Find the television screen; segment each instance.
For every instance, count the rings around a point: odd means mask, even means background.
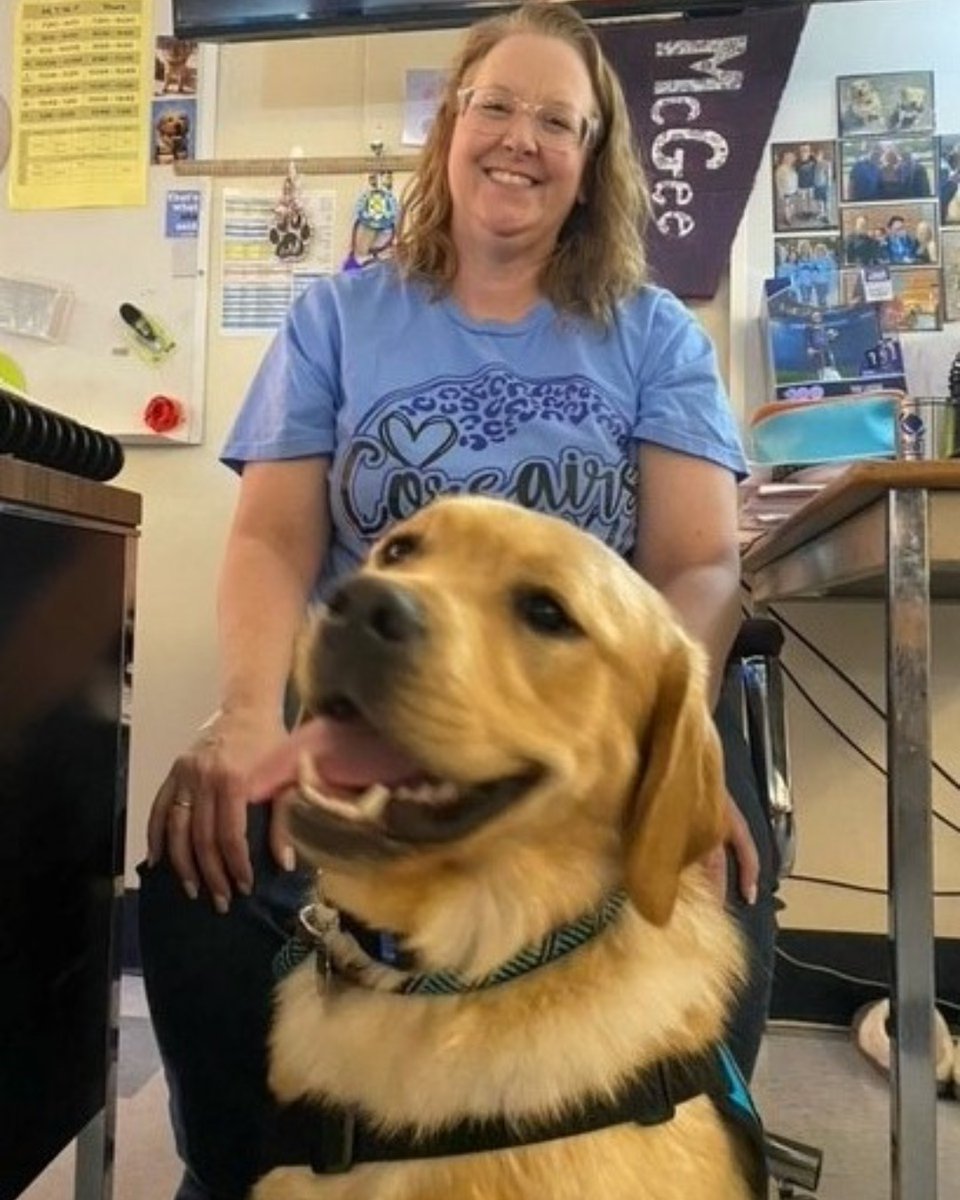
[[[203,41],[247,41],[366,32],[443,28],[468,25],[487,13],[513,6],[503,0],[173,0],[174,32],[178,38]],[[681,9],[704,13],[729,11],[731,0],[634,0],[582,0],[574,6],[590,18],[677,13]],[[753,7],[779,7],[785,0],[754,0]]]
[[[174,32],[178,38],[198,40],[253,40],[297,37],[380,30],[439,28],[468,24],[487,10],[505,6],[495,0],[173,0]]]

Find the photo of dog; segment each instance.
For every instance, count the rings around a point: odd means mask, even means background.
[[[869,78],[856,78],[841,82],[840,107],[840,134],[854,132],[879,132],[885,129],[881,96],[874,83]]]
[[[194,116],[196,101],[153,101],[153,131],[151,151],[151,162],[156,165],[170,165],[176,162],[194,157],[192,132],[195,124]]]
[[[900,89],[896,103],[887,120],[888,129],[900,131],[913,131],[922,125],[928,105],[926,88],[918,86],[905,86]]]
[[[154,94],[159,96],[172,94],[193,96],[197,94],[198,65],[198,45],[195,41],[180,39],[168,36],[158,36],[155,45],[154,74]]]
[[[305,720],[249,782],[256,797],[293,790],[289,828],[301,859],[318,870],[315,900],[303,915],[303,956],[277,987],[268,1081],[278,1103],[276,1132],[254,1200],[437,1200],[481,1195],[531,1200],[563,1196],[608,1200],[755,1200],[767,1194],[762,1159],[727,1121],[711,1088],[683,1087],[649,1122],[622,1115],[622,1097],[714,1055],[745,965],[739,935],[709,883],[701,860],[724,836],[726,821],[721,751],[706,699],[704,655],[682,631],[663,599],[617,554],[567,523],[496,499],[460,498],[437,501],[382,539],[363,568],[336,590],[300,641],[296,674]]]
[[[909,71],[860,76],[846,76],[837,78],[839,135],[844,137],[854,134],[879,134],[890,133],[933,134],[935,121],[934,109],[933,73],[926,71]]]

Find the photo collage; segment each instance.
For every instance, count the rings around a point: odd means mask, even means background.
[[[822,310],[862,303],[864,271],[874,279],[888,272],[893,296],[880,302],[879,316],[884,330],[892,334],[940,329],[944,321],[960,321],[960,133],[941,133],[936,130],[933,72],[907,71],[837,78],[838,137],[834,140],[809,140],[771,144],[775,277],[800,307]]]

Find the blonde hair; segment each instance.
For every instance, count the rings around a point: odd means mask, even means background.
[[[451,235],[452,200],[447,175],[448,155],[458,111],[457,92],[492,49],[505,38],[522,32],[560,38],[576,50],[587,67],[599,112],[600,128],[594,144],[589,148],[583,176],[584,202],[576,204],[561,229],[555,249],[541,272],[540,289],[558,310],[608,325],[615,306],[645,283],[649,274],[642,236],[651,209],[621,86],[591,29],[574,9],[544,0],[533,0],[506,14],[489,18],[472,27],[452,68],[416,172],[404,193],[395,256],[403,274],[429,282],[438,296],[449,292],[458,270],[457,253]]]

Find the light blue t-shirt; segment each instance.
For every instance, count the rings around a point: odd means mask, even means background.
[[[625,557],[632,553],[636,530],[636,445],[644,441],[715,462],[741,476],[745,469],[738,433],[723,390],[710,341],[687,309],[669,293],[649,286],[619,307],[612,327],[605,331],[559,314],[545,301],[516,324],[469,320],[450,297],[436,301],[422,284],[404,280],[387,264],[318,281],[295,304],[263,360],[223,450],[222,460],[239,471],[245,462],[330,455],[331,543],[322,580],[335,579],[364,559],[371,543],[387,528],[441,494],[490,493],[566,519],[595,534]]]

